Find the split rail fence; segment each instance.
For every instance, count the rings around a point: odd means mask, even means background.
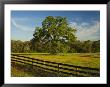
[[[48,71],[55,72],[59,75],[57,76],[60,76],[60,74],[65,74],[70,76],[85,77],[99,77],[100,75],[100,69],[96,68],[85,67],[72,65],[68,64],[53,62],[45,60],[40,60],[42,59],[28,57],[23,55],[15,54],[11,54],[11,62],[14,63],[12,62],[17,63],[18,62],[24,64],[30,65],[33,66],[29,68],[36,67],[37,68],[38,67],[44,70],[44,71]]]

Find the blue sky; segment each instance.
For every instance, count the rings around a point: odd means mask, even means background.
[[[76,27],[77,30],[76,35],[78,39],[83,41],[84,40],[99,40],[100,38],[100,11],[34,11],[30,10],[32,11],[12,11],[11,14],[11,39],[14,40],[20,40],[25,41],[29,40],[33,38],[33,33],[35,29],[35,27],[41,27],[41,25],[42,21],[46,18],[44,17],[51,16],[59,16],[66,17],[70,26],[72,27]]]

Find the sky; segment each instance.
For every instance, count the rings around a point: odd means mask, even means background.
[[[44,17],[51,16],[59,16],[66,17],[68,22],[71,27],[75,27],[77,30],[76,35],[77,39],[82,41],[89,40],[100,40],[100,11],[34,11],[30,10],[32,11],[11,11],[11,39],[14,40],[18,40],[25,41],[29,40],[33,38],[33,34],[35,30],[36,27],[41,27],[42,23],[42,21],[46,18]]]

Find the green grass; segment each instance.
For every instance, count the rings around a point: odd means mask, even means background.
[[[56,55],[52,55],[48,53],[16,53],[24,56],[29,56],[29,57],[38,59],[50,61],[60,63],[70,64],[73,65],[87,67],[96,68],[100,68],[100,54],[98,53],[68,53],[66,54],[60,53]],[[11,74],[13,78],[13,76],[16,77],[41,77],[45,76],[43,77],[50,76],[48,77],[53,76],[51,77],[56,76],[57,76],[55,72],[53,75],[53,71],[51,74],[49,71],[49,73],[42,70],[43,69],[37,68],[35,66],[35,70],[37,71],[33,71],[32,66],[23,65],[23,63],[19,63],[18,61],[17,66],[15,62],[15,66],[13,63],[11,69]],[[45,65],[39,65],[46,68],[47,68]],[[52,69],[56,69],[55,68],[51,67],[49,67],[48,68]],[[62,73],[61,76],[63,75],[64,76]],[[15,52],[14,54],[16,54]],[[66,71],[65,69],[64,71]],[[22,60],[22,57],[21,58]],[[29,68],[30,67],[32,68]]]
[[[25,56],[27,56],[39,59],[50,61],[63,63],[70,64],[74,65],[87,67],[98,68],[100,67],[100,54],[98,53],[70,53],[64,54],[60,53],[57,55],[51,55],[47,53],[33,53],[29,55],[25,54],[27,55],[23,54]],[[22,53],[20,54],[22,55]]]

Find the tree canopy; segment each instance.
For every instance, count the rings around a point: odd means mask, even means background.
[[[55,54],[53,53],[62,52],[67,52],[69,48],[68,44],[76,40],[75,34],[74,34],[76,30],[76,29],[73,28],[69,26],[69,25],[66,18],[64,17],[56,16],[58,17],[49,16],[47,17],[46,17],[42,23],[42,27],[36,27],[36,29],[33,35],[35,37],[32,40],[32,44],[37,46],[37,47],[41,47],[41,49],[39,48],[36,50],[43,51],[42,50],[42,48],[48,48],[48,50],[49,52]]]

